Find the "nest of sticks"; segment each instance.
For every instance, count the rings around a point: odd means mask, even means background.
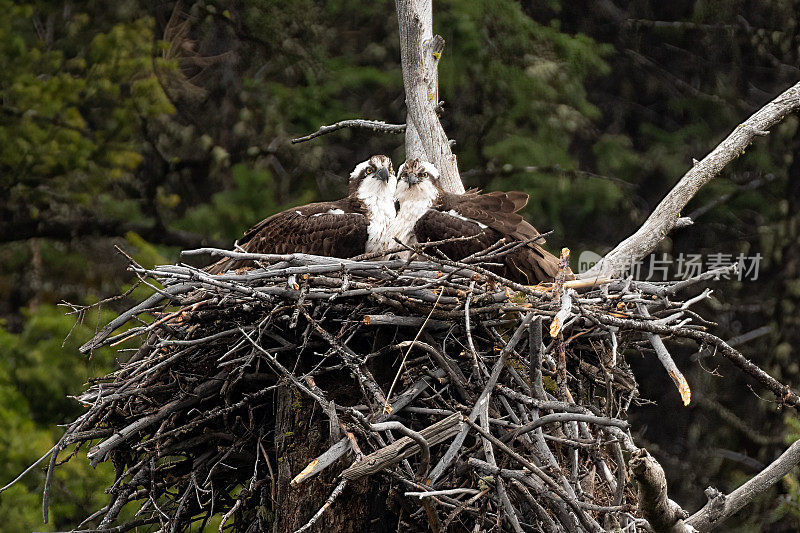
[[[215,276],[183,264],[146,269],[132,261],[130,270],[157,291],[100,330],[83,351],[139,335],[143,345],[112,374],[96,380],[78,398],[88,410],[68,427],[51,458],[48,485],[60,451],[85,450],[92,465],[111,459],[117,471],[108,502],[77,529],[122,531],[150,524],[162,531],[183,531],[215,519],[221,530],[246,531],[297,531],[330,529],[361,531],[357,506],[374,518],[377,505],[384,517],[371,530],[427,530],[600,531],[615,525],[635,532],[641,523],[638,494],[631,480],[637,453],[625,412],[637,398],[637,383],[624,357],[633,350],[654,349],[687,402],[689,389],[661,341],[660,334],[698,338],[710,324],[688,308],[708,294],[699,288],[685,301],[677,297],[711,275],[672,284],[558,281],[553,284],[527,288],[489,272],[492,251],[459,263],[417,249],[412,261],[345,260],[303,255],[258,255],[205,249],[186,253],[206,253],[258,260],[258,268]]]

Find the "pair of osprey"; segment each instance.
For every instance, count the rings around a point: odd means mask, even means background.
[[[499,274],[514,281],[529,284],[553,280],[558,271],[559,260],[533,240],[540,233],[517,213],[527,204],[528,194],[519,191],[481,193],[476,190],[455,194],[444,191],[439,184],[439,173],[432,164],[418,159],[407,160],[399,169],[396,177],[390,158],[384,155],[376,155],[356,166],[350,176],[348,196],[337,201],[314,203],[280,212],[264,220],[249,230],[238,243],[240,249],[252,253],[301,253],[347,258],[363,254],[383,254],[398,246],[395,239],[408,245],[451,239],[457,237],[475,237],[470,239],[460,239],[437,245],[438,250],[451,259],[459,260],[492,246],[502,239],[508,243],[522,241],[521,245],[503,257]],[[208,272],[217,273],[252,265],[250,261],[225,259],[208,267]],[[407,257],[410,252],[400,252],[399,257]]]

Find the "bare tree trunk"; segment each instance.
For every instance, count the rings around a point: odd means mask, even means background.
[[[427,78],[427,88],[429,94],[434,94],[434,105],[438,104],[438,69],[436,64],[430,60],[434,58],[425,52],[426,46],[422,43],[430,43],[433,38],[432,26],[433,22],[432,0],[425,0],[417,2],[408,2],[412,13],[415,6],[418,10],[420,32],[419,37],[422,51],[423,71],[423,76]],[[426,157],[426,152],[421,138],[411,118],[411,110],[407,115],[407,125],[405,141],[406,153],[406,158],[413,158]],[[403,33],[403,21],[400,15],[400,6],[398,2],[398,20],[400,24],[401,40],[401,46],[404,42]],[[412,42],[409,46],[415,46]],[[405,80],[405,68],[403,71]],[[407,53],[402,56],[406,57]]]
[[[443,129],[436,113],[438,102],[438,80],[437,67],[444,45],[444,39],[440,36],[432,34],[432,0],[396,0],[400,36],[402,68],[407,105],[406,158],[423,158],[434,164],[440,172],[442,185],[445,190],[457,193],[464,193],[464,188],[457,167],[456,157],[452,152],[448,138]]]
[[[437,64],[445,41],[432,33],[432,0],[397,0],[397,6],[401,45],[402,66],[407,106],[406,143],[406,158],[424,158],[439,168],[443,189],[462,194],[464,189],[449,142],[436,113],[438,98]],[[337,482],[328,472],[304,482],[301,490],[291,486],[291,480],[313,459],[327,449],[323,417],[314,417],[309,414],[314,408],[313,402],[303,402],[293,396],[292,389],[281,389],[276,415],[275,444],[279,458],[274,533],[292,532],[304,527],[323,505]],[[398,519],[386,505],[386,491],[375,490],[377,481],[366,478],[350,482],[324,518],[307,529],[313,531],[385,531]],[[321,128],[319,132],[296,140],[300,142],[339,128],[338,124]],[[403,126],[388,126],[397,129]]]

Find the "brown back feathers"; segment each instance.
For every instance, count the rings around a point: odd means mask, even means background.
[[[286,210],[263,220],[252,228],[239,240],[238,245],[244,252],[277,254],[300,253],[345,258],[356,256],[364,253],[367,236],[368,221],[360,202],[349,197],[335,202],[320,202]],[[245,267],[256,266],[251,260],[237,260],[226,258],[206,268],[209,273],[216,274]]]
[[[463,236],[475,236],[475,239],[454,242],[439,246],[440,251],[452,259],[458,260],[485,249],[503,239],[508,243],[515,241],[526,242],[541,234],[517,212],[527,205],[528,195],[520,191],[503,192],[499,191],[482,194],[474,189],[460,195],[442,192],[436,205],[418,220],[414,229],[419,242],[443,240]],[[541,239],[521,246],[503,257],[503,266],[498,273],[514,281],[529,284],[552,281],[558,273],[559,259],[539,246],[545,240]]]

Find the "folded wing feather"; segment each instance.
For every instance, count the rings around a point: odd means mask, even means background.
[[[272,253],[277,254],[302,253],[343,258],[353,257],[364,253],[367,236],[368,221],[366,216],[359,212],[345,212],[338,202],[322,202],[280,212],[260,222],[245,233],[238,243],[240,248],[249,253]],[[252,261],[225,258],[206,268],[209,273],[217,274],[230,270],[255,265]]]
[[[438,247],[441,252],[453,259],[459,260],[486,248],[504,238],[508,241],[527,241],[541,234],[517,212],[527,205],[528,195],[520,191],[504,192],[499,191],[482,194],[474,189],[460,195],[447,193],[441,194],[436,205],[420,218],[414,227],[419,242],[442,240],[465,236],[474,236],[474,239],[444,244]],[[539,246],[542,241],[529,243],[506,255],[501,275],[518,282],[531,284],[554,279],[558,272],[559,259]]]

